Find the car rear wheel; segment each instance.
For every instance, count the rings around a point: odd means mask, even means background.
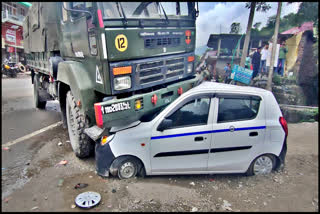
[[[34,78],[33,88],[34,90],[34,101],[35,107],[40,109],[44,109],[46,105],[46,101],[43,101],[41,97],[40,98],[39,89],[39,79],[38,75],[35,75]]]
[[[247,172],[247,175],[258,175],[267,174],[271,173],[274,168],[275,168],[276,160],[274,156],[272,155],[265,154],[258,157],[252,162]]]
[[[119,165],[118,168],[118,177],[121,179],[127,179],[135,177],[137,174],[139,166],[139,164],[134,158],[130,157],[127,158],[122,160]]]
[[[66,109],[67,123],[69,136],[71,145],[74,152],[77,157],[82,158],[90,156],[94,149],[94,144],[90,138],[84,133],[84,129],[88,127],[88,122],[85,118],[85,115],[81,114],[79,108],[76,104],[75,99],[71,92],[72,91],[68,91],[66,99]]]

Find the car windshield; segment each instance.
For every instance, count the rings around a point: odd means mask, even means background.
[[[106,20],[109,19],[123,18],[132,19],[162,19],[166,18],[166,15],[169,19],[184,18],[190,19],[192,18],[188,8],[188,2],[160,2],[162,3],[156,2],[102,2],[100,5],[103,15]]]

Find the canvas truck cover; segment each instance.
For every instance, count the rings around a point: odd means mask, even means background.
[[[59,17],[57,13],[57,3],[53,2],[36,2],[32,4],[32,5],[28,12],[28,13],[24,20],[23,27],[24,47],[26,53],[35,52],[39,52],[52,51],[59,50],[59,42],[58,31],[59,33],[58,23]]]

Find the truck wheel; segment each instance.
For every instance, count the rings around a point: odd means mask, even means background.
[[[84,129],[88,127],[88,124],[86,120],[84,115],[80,113],[80,110],[76,104],[75,99],[70,90],[67,92],[66,101],[66,109],[67,123],[69,136],[72,148],[76,156],[80,158],[88,157],[93,151],[94,147],[94,145],[91,139],[84,133]]]
[[[34,101],[35,107],[40,109],[44,109],[46,105],[46,101],[41,101],[41,99],[39,93],[39,79],[37,75],[35,75],[34,78],[34,82],[33,86],[34,92]]]

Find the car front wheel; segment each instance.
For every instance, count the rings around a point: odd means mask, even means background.
[[[137,162],[134,158],[129,157],[121,161],[118,167],[118,177],[121,179],[126,179],[135,177],[137,175],[138,169],[139,166]]]

